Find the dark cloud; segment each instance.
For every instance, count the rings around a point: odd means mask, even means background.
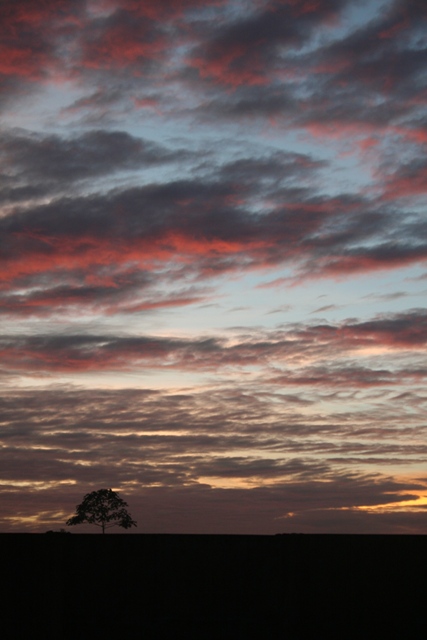
[[[168,50],[168,42],[161,22],[152,19],[145,15],[138,15],[137,12],[119,9],[110,15],[93,20],[88,24],[81,43],[81,64],[88,69],[125,69],[129,72],[136,69],[140,73],[158,59],[164,58]]]
[[[3,369],[33,372],[37,370],[54,371],[124,370],[145,366],[157,368],[175,368],[187,370],[217,370],[224,367],[264,366],[275,363],[299,364],[307,358],[327,359],[337,355],[372,349],[387,348],[402,351],[423,349],[427,342],[427,314],[421,309],[405,313],[379,317],[370,321],[357,322],[349,321],[339,324],[303,325],[260,334],[259,330],[254,336],[233,337],[231,345],[224,339],[209,337],[195,339],[161,338],[150,336],[122,337],[103,335],[79,335],[13,336],[0,338]],[[276,382],[285,384],[366,386],[395,384],[404,377],[421,380],[426,374],[425,368],[391,370],[365,367],[347,362],[338,365],[328,364],[309,367],[296,372],[291,370],[279,375]]]
[[[383,511],[381,509],[368,511],[358,509],[348,510],[329,510],[319,509],[304,513],[296,513],[280,521],[280,532],[285,533],[328,533],[332,531],[344,534],[387,534],[391,533],[403,535],[414,534],[423,535],[426,527],[427,517],[426,511],[420,508],[409,512],[407,510]]]
[[[171,152],[152,142],[134,137],[122,131],[113,131],[93,130],[68,139],[55,135],[44,137],[34,134],[4,134],[0,140],[0,149],[5,162],[21,176],[39,182],[47,181],[70,182],[107,174],[117,171],[122,171],[169,162],[178,158],[182,160],[186,155],[178,150]]]
[[[0,5],[0,38],[1,42],[0,69],[0,93],[3,103],[3,95],[16,99],[37,88],[37,84],[47,79],[61,65],[63,52],[71,38],[76,34],[79,22],[84,17],[86,0],[47,0],[41,3],[35,3],[30,0],[21,0],[17,3],[7,0]],[[9,107],[7,98],[5,106]]]
[[[422,379],[426,375],[427,371],[421,369],[419,372],[411,371],[380,370],[346,364],[341,366],[322,366],[312,367],[296,373],[291,373],[281,374],[275,377],[271,378],[271,383],[283,386],[288,385],[307,386],[312,387],[317,385],[338,387],[342,386],[346,388],[382,387],[386,385],[391,385],[402,384],[405,377]]]
[[[346,12],[352,1],[288,2],[247,3],[242,11],[229,11],[226,2],[201,3],[195,0],[167,3],[119,1],[109,4],[110,12],[88,9],[86,2],[50,1],[36,8],[27,0],[18,4],[3,2],[5,49],[3,74],[4,92],[9,94],[15,79],[35,85],[44,77],[59,75],[79,81],[82,87],[89,85],[91,94],[74,102],[72,109],[86,108],[105,109],[109,98],[151,106],[155,91],[155,108],[169,112],[170,102],[150,81],[161,78],[174,96],[174,82],[183,82],[200,104],[201,115],[215,113],[222,117],[285,116],[289,123],[327,133],[328,127],[346,136],[349,125],[357,135],[373,136],[373,127],[394,125],[404,134],[417,112],[416,99],[422,98],[425,49],[422,36],[425,11],[421,2],[387,2],[379,16],[338,38],[328,39],[332,26],[346,20]],[[225,93],[222,88],[236,87],[235,93]],[[180,50],[184,47],[190,50],[183,56]]]
[[[265,158],[243,158],[224,164],[219,170],[218,175],[221,180],[248,188],[252,183],[254,192],[260,194],[260,186],[264,193],[271,184],[273,196],[275,191],[280,198],[280,189],[278,195],[277,190],[282,183],[295,181],[299,184],[312,182],[318,170],[328,165],[326,161],[317,160],[305,154],[293,153],[275,152]],[[302,188],[298,193],[303,193]]]
[[[241,122],[267,118],[271,120],[277,117],[281,120],[294,115],[301,106],[299,101],[291,89],[286,86],[279,88],[244,86],[229,95],[216,94],[195,111],[200,120],[205,121],[214,118],[219,121],[228,121]]]
[[[322,71],[322,65],[338,73],[330,76],[331,85],[340,86],[352,85],[353,90],[361,89],[407,99],[422,90],[422,78],[424,70],[425,46],[422,35],[427,17],[423,4],[417,0],[407,3],[402,0],[398,0],[385,7],[378,17],[352,32],[348,36],[322,48],[317,63]]]
[[[250,531],[254,534],[267,535],[282,533],[343,533],[424,534],[426,525],[426,513],[421,509],[394,511],[367,511],[356,508],[333,508],[321,509],[313,505],[312,509],[296,510],[301,505],[297,496],[310,495],[319,504],[323,497],[331,496],[339,483],[339,477],[334,484],[320,486],[316,492],[311,491],[309,485],[298,485],[290,484],[285,487],[258,489],[213,489],[207,486],[145,488],[137,493],[131,492],[128,485],[114,487],[127,501],[132,515],[138,522],[137,533],[193,533],[244,534]],[[85,493],[98,488],[98,485],[63,486],[60,492],[56,489],[37,492],[38,513],[34,513],[34,493],[21,491],[18,495],[13,489],[4,492],[2,499],[2,531],[14,531],[19,521],[21,530],[44,532],[52,528],[59,529],[72,514]],[[96,529],[84,525],[77,530],[82,533],[97,533]],[[342,499],[337,504],[346,502]]]
[[[147,72],[156,60],[166,66],[175,47],[179,46],[180,20],[187,9],[206,9],[212,3],[195,0],[170,0],[160,3],[149,0],[141,4],[132,0],[119,0],[107,3],[82,0],[47,0],[36,5],[32,0],[22,0],[18,3],[11,0],[4,0],[0,9],[1,60],[0,67],[0,91],[3,106],[38,90],[41,84],[47,81],[77,80],[93,84],[94,79],[102,85],[114,83],[113,75],[106,83],[105,72],[111,73],[118,72],[115,79],[118,86],[124,73],[130,77],[140,76],[142,71]],[[177,40],[171,37],[172,32],[176,33]],[[215,0],[214,4],[217,8],[221,3]],[[161,72],[157,64],[156,71]]]
[[[287,3],[273,1],[265,4],[260,8],[254,3],[254,11],[226,25],[220,23],[216,28],[209,25],[209,33],[204,33],[204,43],[194,50],[191,62],[192,66],[197,69],[199,78],[211,80],[216,83],[233,86],[246,85],[263,85],[271,83],[273,74],[283,65],[282,55],[299,49],[310,40],[314,30],[340,13],[347,3],[334,0],[323,0],[315,5],[309,2]]]
[[[178,394],[148,390],[125,389],[117,391],[67,389],[58,387],[43,391],[16,391],[0,400],[3,422],[0,430],[2,497],[1,521],[3,530],[14,529],[14,517],[32,530],[42,530],[50,520],[61,526],[83,494],[103,484],[114,487],[125,494],[135,515],[145,509],[141,531],[193,532],[281,532],[300,523],[306,529],[317,526],[319,513],[329,513],[323,524],[330,531],[350,530],[359,509],[370,507],[387,510],[389,505],[416,499],[427,483],[425,478],[402,481],[378,472],[379,465],[389,465],[390,453],[403,463],[410,456],[423,457],[422,431],[413,431],[414,441],[408,444],[408,434],[386,422],[394,436],[394,445],[388,440],[376,441],[353,422],[339,421],[321,428],[303,422],[298,414],[282,412],[284,407],[226,388],[214,392]],[[407,506],[400,515],[395,513],[395,523],[385,530],[395,531],[399,521],[409,526],[412,514]],[[373,513],[364,513],[360,527],[377,526]],[[361,459],[375,467],[375,474],[356,471]],[[246,514],[241,523],[233,514]],[[335,512],[336,525],[329,520]]]
[[[47,274],[40,278],[28,278],[29,286],[34,287],[39,283],[42,289],[32,288],[24,294],[6,293],[0,296],[0,314],[19,317],[32,316],[47,316],[69,312],[74,309],[85,307],[87,311],[94,313],[127,313],[148,312],[158,309],[184,306],[202,302],[209,296],[206,289],[193,287],[185,289],[176,289],[173,293],[160,295],[154,292],[151,286],[153,283],[150,274],[128,271],[124,273],[109,275],[106,269],[104,274],[89,275],[77,272],[63,276],[61,285],[54,285],[58,278],[58,273]]]
[[[33,199],[55,193],[66,192],[72,183],[79,182],[93,183],[93,179],[121,172],[130,172],[179,161],[181,163],[192,158],[190,151],[175,149],[173,151],[147,140],[134,137],[122,131],[92,130],[69,138],[53,135],[47,136],[21,131],[10,132],[0,135],[0,161],[8,172],[3,174],[3,185],[0,189],[0,197],[5,203]]]
[[[208,92],[199,109],[199,117],[203,120],[214,117],[221,120],[268,119],[281,129],[301,127],[316,137],[337,139],[348,145],[351,140],[366,156],[367,150],[395,137],[413,143],[426,144],[426,130],[421,118],[420,106],[425,103],[425,9],[421,2],[400,2],[385,3],[378,15],[354,29],[344,29],[340,37],[328,38],[328,30],[334,23],[349,26],[345,10],[353,3],[320,2],[315,4],[291,3],[267,3],[252,14],[245,13],[229,25],[206,26],[201,45],[194,50],[193,69],[197,69],[197,77],[186,71],[188,79],[198,91],[204,81],[216,88]]]
[[[385,177],[384,200],[394,200],[400,198],[409,198],[425,196],[426,192],[427,164],[424,157],[417,157],[406,163],[403,163],[399,166],[390,174]],[[427,225],[420,221],[419,228],[423,238],[427,237]]]
[[[424,0],[389,0],[375,5],[348,0],[146,1],[4,0],[0,7],[0,102],[5,124],[0,134],[0,308],[4,328],[0,340],[0,481],[2,530],[42,530],[63,525],[85,492],[108,485],[124,493],[146,532],[425,532],[427,479],[416,473],[426,459],[425,396],[427,325],[425,308],[387,313],[386,301],[403,310],[404,294],[380,293],[375,302],[384,312],[373,316],[363,307],[346,320],[328,322],[305,315],[317,305],[298,301],[301,282],[348,279],[351,304],[353,275],[375,276],[378,270],[423,266],[427,258],[427,238],[423,204],[426,183],[425,42],[426,9]],[[255,306],[277,284],[286,284],[286,296],[275,299],[270,312],[290,309],[299,322],[276,327],[210,328],[209,309],[226,319],[231,295],[220,288],[225,277],[248,275],[230,306],[254,324],[269,311]],[[203,303],[196,330],[194,318],[172,331],[174,316],[165,310]],[[101,388],[105,380],[118,388],[149,375],[162,389]],[[344,308],[348,292],[337,303],[329,288],[328,302],[315,313]],[[82,387],[48,386],[52,380],[72,380]],[[258,285],[253,301],[243,288]],[[271,281],[259,286],[260,273]],[[380,282],[368,290],[382,291]]]
[[[111,191],[107,193],[58,199],[46,204],[18,209],[0,220],[0,260],[8,282],[4,310],[38,309],[37,299],[58,299],[58,306],[87,302],[97,305],[98,283],[102,286],[101,298],[110,295],[109,287],[132,286],[149,271],[163,279],[205,278],[233,270],[289,264],[297,277],[347,276],[351,273],[393,268],[418,263],[427,258],[427,242],[423,241],[425,226],[419,216],[403,217],[359,197],[344,195],[332,198],[315,196],[309,186],[293,186],[309,180],[320,163],[303,154],[274,154],[268,158],[239,160],[226,164],[206,177]],[[72,147],[68,158],[57,162],[56,174],[69,180],[73,175],[83,177],[85,166],[92,164],[88,172],[96,173],[141,163],[170,161],[170,153],[124,135],[98,132],[79,138]],[[57,152],[43,152],[37,144],[34,153],[40,156],[40,168],[27,156],[28,172],[42,176],[44,167],[53,162]],[[84,142],[99,138],[107,147],[123,142],[122,159],[104,160],[103,144],[83,149]],[[40,283],[45,278],[43,290],[17,295],[10,287],[24,278]],[[252,211],[253,197],[268,201],[268,208],[261,213]],[[78,273],[84,272],[85,283],[75,284]],[[90,161],[99,157],[99,163]]]

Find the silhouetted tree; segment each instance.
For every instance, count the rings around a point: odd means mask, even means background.
[[[108,528],[115,526],[119,526],[127,529],[137,524],[131,517],[126,508],[128,506],[126,502],[120,498],[118,494],[110,489],[101,489],[85,495],[82,503],[76,506],[76,514],[65,523],[69,526],[85,523],[93,524],[102,528],[102,534]]]

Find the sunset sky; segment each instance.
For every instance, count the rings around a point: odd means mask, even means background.
[[[3,0],[0,6],[0,447],[0,532],[43,531],[62,528],[85,493],[110,487],[127,501],[139,533],[427,533],[427,207],[427,6],[424,0]],[[70,531],[93,531],[83,525]]]

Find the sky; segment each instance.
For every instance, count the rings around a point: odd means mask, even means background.
[[[0,532],[41,532],[62,527],[87,492],[111,487],[127,502],[138,533],[427,533],[427,307],[427,5],[420,0],[2,0],[0,14]],[[92,532],[87,524],[71,531]]]

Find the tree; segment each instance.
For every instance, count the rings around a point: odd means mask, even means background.
[[[102,534],[108,528],[115,526],[119,526],[127,529],[137,524],[131,517],[126,508],[128,506],[126,502],[120,498],[118,494],[110,489],[101,489],[85,495],[82,503],[76,506],[76,515],[67,520],[66,525],[68,526],[86,523],[93,524],[102,528]]]

